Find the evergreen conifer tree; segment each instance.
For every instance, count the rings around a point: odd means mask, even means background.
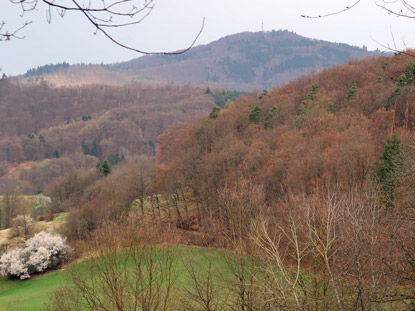
[[[401,167],[403,159],[402,156],[402,148],[403,150],[402,142],[398,136],[395,132],[393,135],[386,140],[383,144],[383,150],[380,156],[380,161],[376,161],[374,171],[376,175],[376,181],[379,186],[382,200],[386,207],[392,208],[394,207],[395,189],[398,185],[397,177],[399,173],[399,168]]]

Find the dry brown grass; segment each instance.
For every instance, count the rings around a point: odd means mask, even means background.
[[[30,229],[30,234],[31,236],[41,231],[46,231],[52,229],[59,230],[64,223],[65,218],[64,215],[59,214],[59,215],[55,217],[52,221],[38,221],[33,223]],[[0,230],[0,246],[7,246],[7,248],[11,248],[24,246],[25,242],[24,237],[18,236],[14,236],[12,227],[7,229]]]

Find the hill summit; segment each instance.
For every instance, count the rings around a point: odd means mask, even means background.
[[[245,32],[225,37],[206,45],[197,46],[187,53],[175,56],[145,56],[111,66],[115,69],[133,72],[159,80],[167,80],[179,84],[212,85],[229,89],[266,89],[271,86],[284,84],[303,74],[315,72],[336,65],[344,63],[351,59],[365,57],[376,54],[365,49],[348,45],[306,38],[286,30],[265,32]]]
[[[152,55],[144,56],[125,62],[107,65],[74,65],[69,67],[64,64],[42,66],[36,69],[29,70],[25,76],[27,82],[45,81],[56,86],[76,86],[88,84],[122,85],[134,83],[157,86],[169,84],[187,84],[197,86],[210,86],[234,90],[260,90],[269,88],[276,85],[281,85],[296,79],[300,75],[317,72],[330,67],[344,63],[354,58],[360,58],[380,54],[376,52],[370,52],[366,49],[339,43],[332,43],[303,37],[295,33],[285,30],[265,32],[245,32],[227,36],[211,43],[194,47],[188,52],[178,55]]]

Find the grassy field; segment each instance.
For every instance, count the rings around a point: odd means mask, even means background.
[[[49,299],[51,292],[56,288],[64,284],[64,271],[55,271],[44,275],[38,276],[26,281],[14,280],[9,280],[5,278],[0,279],[0,311],[36,311],[44,310],[44,305]]]
[[[44,304],[48,301],[53,290],[65,284],[65,276],[72,267],[37,276],[31,279],[22,281],[18,280],[9,280],[5,278],[0,278],[0,311],[37,311],[44,310]],[[212,268],[223,273],[229,273],[226,263],[225,256],[219,251],[200,248],[180,246],[174,246],[175,256],[175,261],[174,268],[177,279],[175,283],[175,288],[177,289],[190,282],[187,266],[191,263],[196,264],[198,271],[205,269],[211,264]],[[86,262],[82,261],[71,265],[82,265]],[[163,252],[163,247],[159,249]]]

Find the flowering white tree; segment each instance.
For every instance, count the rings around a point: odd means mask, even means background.
[[[17,277],[21,279],[25,279],[30,278],[30,274],[37,273],[56,268],[68,257],[69,248],[65,243],[66,239],[59,235],[43,231],[38,233],[30,239],[26,241],[26,248],[17,248],[6,253],[0,258],[0,274],[10,277]]]
[[[36,195],[35,200],[35,216],[37,216],[45,214],[48,209],[49,211],[50,205],[51,207],[52,202],[51,198],[42,194],[38,194],[40,195]]]
[[[4,254],[0,259],[0,272],[2,275],[15,276],[21,279],[30,278],[27,267],[23,261],[24,255],[23,248],[17,248]]]

